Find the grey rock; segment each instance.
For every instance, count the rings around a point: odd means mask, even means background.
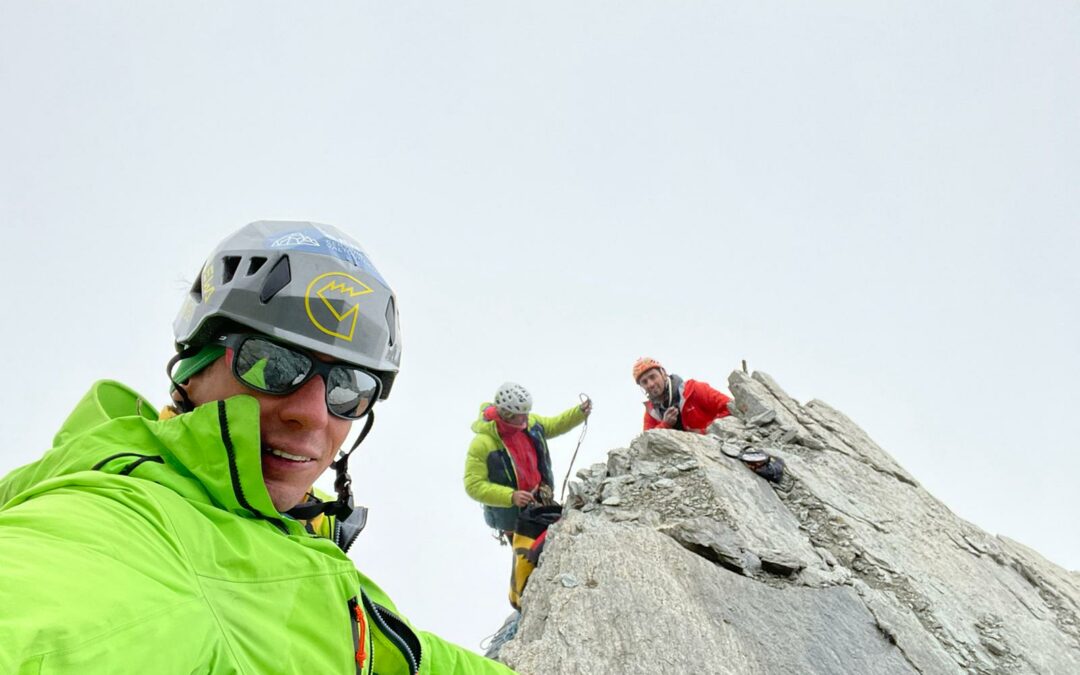
[[[745,374],[737,371],[729,377],[729,387],[735,402],[735,407],[738,412],[738,417],[744,420],[759,418],[771,413],[775,417],[776,412],[771,405],[773,399],[764,388]]]
[[[611,505],[617,503],[611,500],[621,499],[621,495],[626,486],[631,483],[635,482],[636,478],[626,474],[615,477],[606,479],[601,483],[599,493],[599,501],[604,504]]]
[[[570,481],[567,485],[567,494],[564,503],[568,508],[581,508],[587,503],[589,496],[586,491],[584,484],[576,481]]]
[[[586,484],[597,484],[608,475],[607,463],[595,463],[589,467],[580,469],[575,475]]]
[[[807,567],[806,564],[782,551],[766,550],[757,553],[761,560],[761,566],[764,571],[773,574],[783,576],[789,576]]]
[[[575,474],[580,481],[572,481],[567,484],[568,496],[565,502],[565,507],[573,509],[586,509],[588,504],[594,501],[600,490],[602,485],[608,474],[607,463],[596,463],[589,467],[581,469]]]
[[[746,425],[740,418],[733,416],[727,416],[713,421],[707,429],[707,433],[722,441],[730,439],[740,439],[746,434]]]
[[[674,480],[667,478],[662,478],[653,482],[650,487],[655,490],[663,490],[667,491],[674,490],[677,486]],[[679,475],[676,471],[674,475]]]
[[[721,453],[728,457],[737,458],[742,452],[746,451],[743,443],[737,443],[729,441],[725,441],[722,445]]]
[[[706,517],[692,517],[669,526],[661,526],[659,530],[671,537],[685,548],[699,556],[733,570],[746,574],[760,569],[760,559],[739,547],[737,536],[732,530],[721,523]]]
[[[1080,574],[1064,570],[1017,542],[985,533],[951,513],[846,416],[820,401],[799,405],[766,374],[736,372],[729,378],[740,416],[712,423],[709,436],[665,430],[650,431],[610,454],[607,462],[579,472],[582,484],[569,490],[578,503],[549,532],[544,554],[522,598],[523,613],[517,633],[500,651],[499,658],[525,675],[557,673],[1057,673],[1080,672]],[[726,445],[762,450],[785,458],[789,490],[781,492],[720,450]],[[773,421],[757,427],[747,422],[769,411]]]
[[[777,417],[775,410],[765,410],[747,420],[747,423],[752,426],[764,426],[775,421]]]
[[[675,467],[679,472],[692,470],[700,466],[699,461],[692,459],[677,463]]]
[[[571,574],[565,573],[556,576],[555,580],[564,588],[573,588],[581,585],[581,582]]]
[[[619,476],[628,473],[629,469],[629,459],[627,456],[627,450],[621,449],[610,451],[608,458],[607,467],[607,474],[611,476]]]
[[[824,589],[776,588],[724,570],[698,556],[690,554],[669,538],[646,528],[630,528],[574,512],[568,518],[589,520],[579,525],[582,535],[550,538],[543,565],[533,573],[523,599],[523,617],[515,637],[501,649],[500,659],[521,673],[579,673],[623,675],[666,673],[740,674],[751,672],[774,673],[917,673],[881,631],[853,588],[840,586]],[[590,570],[582,585],[567,589],[546,568]],[[621,556],[616,564],[598,564],[613,553],[633,550],[636,554]]]
[[[642,515],[640,512],[634,511],[629,511],[620,509],[620,510],[610,515],[609,518],[612,522],[620,522],[637,521],[641,519]],[[609,504],[609,506],[613,505],[617,506],[619,504]]]

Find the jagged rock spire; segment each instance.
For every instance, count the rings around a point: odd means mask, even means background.
[[[716,421],[707,436],[664,430],[651,431],[609,454],[608,461],[578,472],[564,519],[551,530],[543,557],[526,590],[517,636],[503,647],[500,658],[523,674],[746,673],[1080,673],[1080,578],[1008,538],[991,536],[953,514],[924,489],[845,415],[818,401],[798,405],[768,375],[734,372],[728,380],[741,416]],[[782,492],[724,453],[744,449],[763,450],[786,460],[790,481]]]

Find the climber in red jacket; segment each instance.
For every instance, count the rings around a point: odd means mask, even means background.
[[[676,374],[669,375],[660,363],[650,357],[642,357],[635,362],[633,368],[634,381],[643,389],[649,399],[645,402],[644,429],[663,428],[703,433],[713,420],[731,415],[734,402],[730,397],[712,388],[704,382],[693,380],[684,380]]]

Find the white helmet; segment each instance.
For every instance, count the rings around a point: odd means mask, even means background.
[[[528,414],[532,407],[532,398],[530,394],[523,386],[511,382],[507,382],[500,386],[496,392],[494,402],[498,411],[509,414]]]

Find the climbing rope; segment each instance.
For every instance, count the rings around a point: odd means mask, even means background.
[[[566,474],[562,486],[559,503],[563,503],[568,480],[570,475],[579,450],[588,428],[588,417],[586,417],[574,451]],[[579,393],[579,400],[584,403],[590,400],[586,393]]]

